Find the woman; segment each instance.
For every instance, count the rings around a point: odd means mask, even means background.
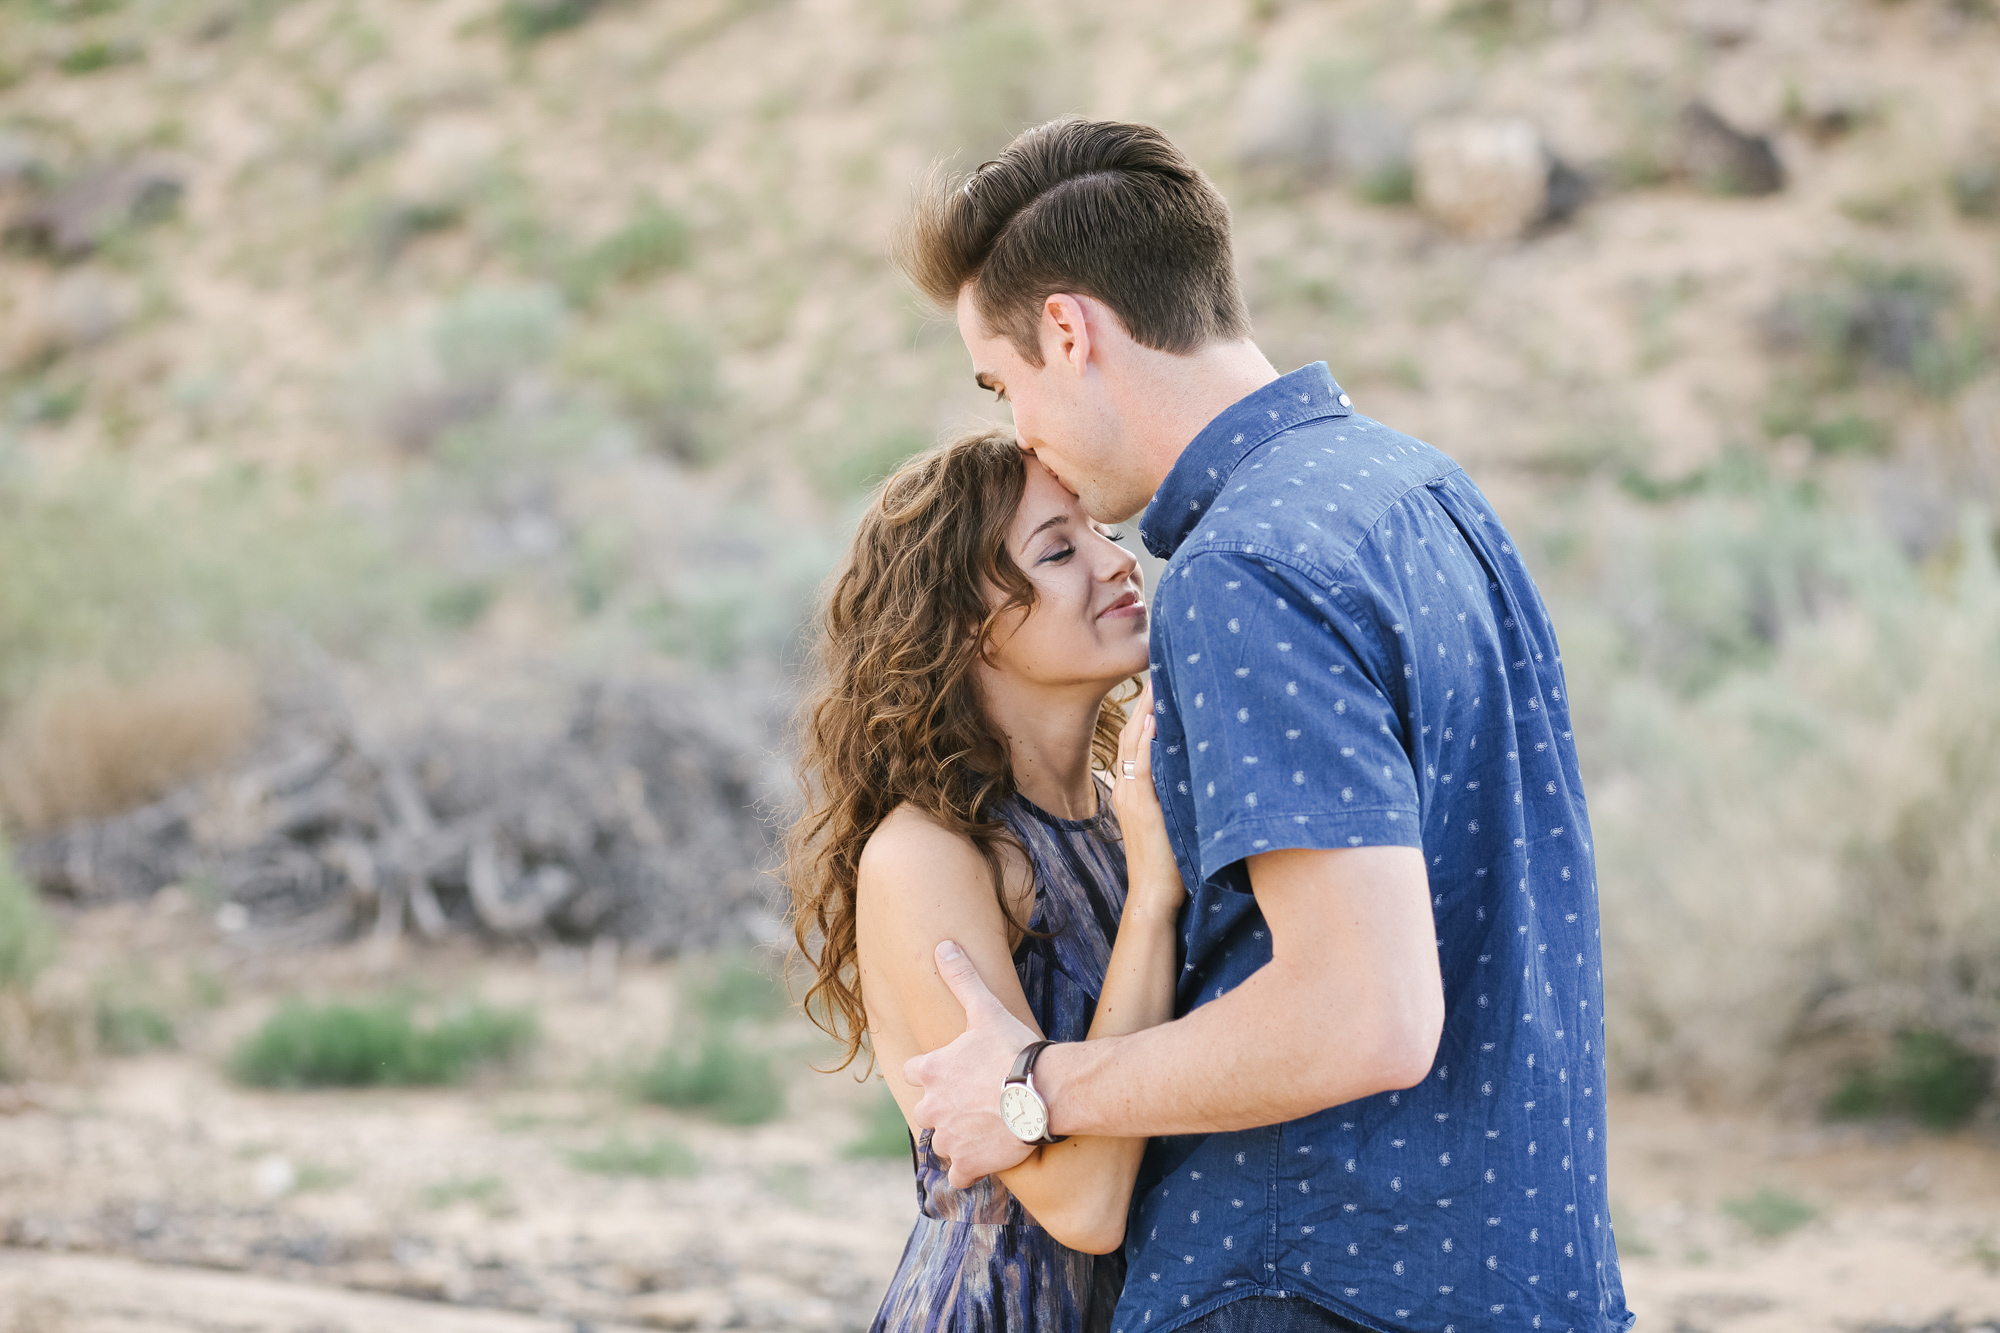
[[[936,973],[932,951],[945,938],[963,947],[994,994],[1040,1035],[1060,1042],[1127,1033],[1171,1018],[1176,918],[1184,893],[1151,783],[1149,697],[1126,724],[1116,693],[1147,668],[1147,624],[1137,560],[1003,430],[966,435],[913,460],[882,486],[826,596],[819,650],[821,677],[805,711],[801,753],[809,807],[791,834],[788,865],[796,940],[817,971],[807,1010],[846,1046],[843,1068],[869,1047],[907,1119],[920,1093],[899,1076],[904,1060],[946,1044],[964,1030],[964,1013]],[[1124,1277],[1119,1247],[1144,1140],[1072,1138],[1040,1147],[1016,1168],[955,1191],[925,1131],[912,1140],[921,1212],[874,1328],[1086,1331],[1106,1328]]]

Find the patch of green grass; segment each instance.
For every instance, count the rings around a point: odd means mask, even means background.
[[[372,263],[378,271],[389,269],[412,242],[421,237],[451,230],[465,221],[465,208],[453,201],[425,201],[421,202],[385,202],[369,212],[364,229],[364,244]]]
[[[1761,1239],[1776,1239],[1792,1232],[1818,1216],[1818,1210],[1793,1195],[1766,1187],[1749,1197],[1725,1200],[1722,1205],[1723,1211],[1743,1224]]]
[[[153,1049],[172,1048],[177,1044],[176,1028],[171,1018],[157,1007],[144,1001],[101,991],[96,1005],[95,1022],[98,1050],[108,1054],[122,1056],[140,1054]]]
[[[603,0],[505,0],[499,15],[502,30],[516,44],[527,45],[559,32],[581,26],[601,7]]]
[[[189,972],[187,978],[187,987],[190,998],[197,1007],[206,1010],[219,1009],[228,999],[228,990],[225,981],[217,973],[197,967]]]
[[[247,1086],[293,1088],[387,1085],[433,1085],[459,1081],[478,1066],[507,1061],[527,1048],[537,1029],[532,1013],[474,1004],[444,1015],[429,1025],[418,1025],[407,1002],[312,1005],[291,1001],[237,1048],[230,1061],[231,1075]]]
[[[682,216],[647,198],[638,204],[626,224],[583,250],[568,266],[565,286],[578,305],[590,305],[607,286],[639,282],[663,272],[687,266],[691,256],[691,228]]]
[[[1876,456],[1887,452],[1892,441],[1892,432],[1886,423],[1853,408],[1826,411],[1816,396],[1808,393],[1787,392],[1779,395],[1764,411],[1762,422],[1766,435],[1774,441],[1798,434],[1810,441],[1816,453],[1823,456],[1860,455]]]
[[[1839,1119],[1862,1119],[1893,1115],[1909,1115],[1931,1130],[1948,1130],[1966,1123],[1995,1088],[1995,1063],[1941,1032],[1905,1032],[1896,1038],[1889,1058],[1879,1065],[1855,1069],[1825,1105],[1826,1115]]]
[[[1395,163],[1363,175],[1355,182],[1355,193],[1362,201],[1379,206],[1395,206],[1408,205],[1414,202],[1414,170],[1408,163]]]
[[[56,62],[60,71],[69,76],[82,76],[117,66],[136,62],[144,58],[144,49],[135,43],[106,40],[93,40],[81,44],[69,50]]]
[[[504,1206],[507,1200],[506,1184],[497,1176],[488,1174],[475,1177],[454,1176],[425,1187],[420,1195],[424,1204],[429,1209],[442,1209],[459,1202],[470,1202],[487,1211],[492,1211]]]
[[[721,1123],[744,1126],[765,1123],[783,1110],[783,1091],[767,1055],[749,1046],[743,1036],[712,1028],[701,1035],[691,1056],[670,1046],[640,1078],[639,1094],[646,1101],[678,1108],[699,1110]]]
[[[17,872],[5,834],[0,832],[0,991],[26,991],[58,952],[57,930],[31,887]]]
[[[1990,220],[2000,216],[2000,154],[1992,158],[1963,164],[1951,174],[1950,183],[1952,198],[1957,211],[1967,219]]]
[[[732,951],[715,954],[704,960],[686,962],[683,987],[684,1000],[708,1023],[727,1023],[742,1019],[766,1022],[785,1013],[790,1003],[779,978],[750,954]]]
[[[489,584],[475,579],[446,583],[433,591],[425,602],[426,617],[432,624],[445,629],[465,629],[477,623],[485,614],[493,601],[494,591]]]
[[[612,1175],[635,1175],[647,1177],[692,1176],[700,1169],[693,1151],[676,1139],[661,1137],[643,1143],[626,1140],[622,1135],[614,1137],[598,1147],[573,1152],[568,1156],[572,1166],[581,1171]]]
[[[350,1169],[331,1167],[317,1162],[304,1162],[296,1166],[292,1193],[296,1194],[337,1189],[353,1180],[356,1173]]]
[[[777,978],[748,953],[730,952],[684,963],[678,1037],[638,1079],[637,1091],[642,1100],[679,1108],[699,1110],[723,1124],[759,1125],[783,1110],[783,1090],[769,1055],[759,1048],[754,1027],[782,1015],[789,1004]]]
[[[868,1113],[862,1134],[843,1148],[843,1156],[859,1159],[898,1159],[910,1156],[911,1143],[908,1125],[894,1098],[884,1086]]]
[[[1543,24],[1546,15],[1520,0],[1456,0],[1444,13],[1445,26],[1463,32],[1484,52],[1490,54],[1508,44],[1535,34]]]

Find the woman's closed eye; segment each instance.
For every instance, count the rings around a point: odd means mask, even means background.
[[[1039,560],[1037,564],[1054,563],[1060,563],[1075,554],[1075,547],[1067,545],[1050,552]]]

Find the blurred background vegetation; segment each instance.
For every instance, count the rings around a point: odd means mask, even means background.
[[[970,387],[952,326],[918,309],[884,259],[913,177],[940,154],[973,166],[1024,125],[1067,110],[1157,122],[1206,166],[1232,201],[1258,336],[1282,369],[1324,358],[1364,410],[1454,453],[1497,500],[1556,609],[1599,839],[1612,1069],[1626,1083],[1846,1115],[1987,1116],[2000,1034],[2000,612],[2000,26],[1987,0],[1396,0],[1067,5],[956,0],[12,0],[0,28],[0,819],[18,840],[129,807],[228,766],[257,741],[272,683],[310,642],[390,701],[454,680],[552,680],[646,664],[778,699],[802,659],[802,623],[871,482],[943,431],[995,411]],[[763,1058],[732,1055],[731,1026],[762,1014],[720,975],[639,1095],[755,1121],[779,1099]],[[297,1044],[328,1021],[438,1062],[439,1033],[397,1008],[292,1017],[238,1063],[252,1082],[321,1078]],[[56,945],[31,889],[0,860],[0,992],[24,995]],[[97,1006],[106,1047],[172,1040],[126,998]],[[589,1169],[680,1171],[671,1146],[614,1142]],[[503,1022],[465,1060],[527,1039]]]

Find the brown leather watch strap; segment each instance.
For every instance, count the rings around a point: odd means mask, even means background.
[[[1027,1081],[1042,1051],[1056,1042],[1045,1039],[1031,1043],[1020,1051],[1005,1082],[1010,1083]]]

